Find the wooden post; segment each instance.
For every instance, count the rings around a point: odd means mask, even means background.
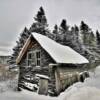
[[[40,79],[39,80],[39,87],[38,94],[40,94],[47,95],[48,93],[48,84],[49,78],[47,76],[43,75],[41,75],[37,74],[36,77],[37,75]]]
[[[40,94],[47,95],[48,93],[48,80],[46,79],[40,78],[39,83],[39,89],[38,94]]]
[[[20,77],[21,71],[21,67],[22,66],[18,65],[18,70],[17,83],[17,91],[21,91],[20,87],[19,83],[20,85]]]
[[[55,94],[58,95],[59,95],[62,89],[62,85],[60,79],[59,65],[57,64],[49,64],[49,68],[51,75],[50,76],[52,80],[54,74],[55,84],[54,83],[55,86]],[[52,76],[52,74],[53,74],[53,75]]]
[[[55,72],[56,85],[56,89],[57,95],[59,95],[62,89],[61,84],[60,77],[60,73],[58,67],[56,67]]]

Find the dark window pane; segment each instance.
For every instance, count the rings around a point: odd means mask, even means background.
[[[38,52],[38,58],[40,58],[40,52]]]
[[[28,55],[28,59],[32,59],[32,54],[30,52]]]
[[[36,52],[36,58],[38,58],[38,52]]]
[[[40,66],[40,60],[37,60],[37,66]]]
[[[31,60],[28,60],[28,66],[32,65],[31,64]]]
[[[40,58],[40,51],[38,52],[36,52],[36,57],[39,58]]]

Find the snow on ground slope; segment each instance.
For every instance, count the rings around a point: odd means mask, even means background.
[[[14,79],[12,80],[0,81],[0,94],[4,92],[9,91],[15,90],[15,88],[17,85],[17,80]]]
[[[61,98],[63,100],[100,100],[100,66],[98,66],[94,72],[90,73],[91,77],[86,79],[84,83],[79,82],[75,84],[67,89],[66,90],[65,92],[61,93],[62,94],[58,97]]]
[[[43,100],[41,99],[46,100],[100,100],[100,66],[98,66],[95,71],[93,74],[93,72],[89,74],[91,74],[91,77],[87,79],[86,79],[84,83],[79,82],[75,84],[67,89],[65,89],[67,90],[59,95],[61,96],[55,97],[46,96],[42,95],[39,95],[36,93],[25,90],[23,90],[20,92],[16,92],[10,91],[4,92],[0,94],[0,100]]]
[[[0,94],[0,100],[58,100],[56,97],[52,98],[52,97],[41,95],[39,95],[36,93],[25,90],[21,91],[23,92],[13,92],[11,91]]]

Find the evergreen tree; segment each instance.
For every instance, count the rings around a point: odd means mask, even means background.
[[[71,47],[78,52],[82,54],[83,52],[81,43],[79,37],[79,30],[78,26],[75,25],[74,27],[71,27],[70,37],[72,38],[69,39]]]
[[[80,30],[83,31],[88,32],[90,30],[87,24],[84,23],[84,21],[81,21]]]
[[[53,33],[53,40],[56,40],[54,41],[59,42],[59,29],[57,25],[55,25],[52,33]]]
[[[31,34],[26,27],[25,27],[23,31],[20,35],[20,37],[18,41],[16,41],[16,45],[13,49],[13,53],[10,58],[9,61],[10,64],[15,64],[16,63],[16,59],[21,49],[29,36]]]
[[[79,37],[79,29],[77,25],[73,26],[75,27],[75,33],[78,39]]]
[[[79,29],[77,25],[73,26],[75,27],[75,31],[79,32]]]
[[[59,42],[64,45],[66,45],[68,44],[67,40],[67,38],[69,34],[69,29],[68,31],[69,27],[67,24],[66,20],[64,18],[61,23],[59,28],[60,40]],[[66,44],[66,43],[67,43],[67,44]]]
[[[36,21],[43,24],[47,24],[47,21],[44,10],[41,6],[36,16],[35,18],[34,16],[35,21]]]
[[[85,21],[81,21],[80,30],[82,36],[82,40],[84,45],[88,45],[89,43],[89,35],[91,30],[88,25],[83,22]]]
[[[53,32],[54,34],[58,34],[58,26],[56,25],[55,24]]]
[[[23,31],[20,35],[19,41],[21,46],[23,46],[30,34],[31,34],[27,28],[25,27]]]
[[[89,37],[89,46],[93,46],[92,47],[96,46],[96,39],[94,35],[93,31],[91,31]]]
[[[76,38],[74,39],[78,41],[79,35],[79,30],[78,26],[75,25],[74,27],[71,27],[71,31],[73,34],[72,33],[73,37],[74,38]]]
[[[47,30],[48,26],[47,21],[43,7],[40,7],[38,12],[34,18],[35,22],[31,25],[30,30],[30,32],[36,32],[44,35],[48,34],[48,28]]]
[[[73,32],[72,36],[73,34],[73,39],[77,45],[78,42],[79,44],[79,30],[78,26],[75,25],[71,31]]]
[[[60,25],[61,34],[62,33],[66,33],[64,32],[68,31],[69,25],[68,27],[67,23],[65,19],[63,19]]]
[[[98,30],[96,32],[96,36],[97,46],[100,46],[100,34]]]

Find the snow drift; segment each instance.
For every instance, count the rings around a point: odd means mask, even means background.
[[[84,83],[79,82],[70,87],[58,97],[61,98],[63,100],[100,100],[100,66],[98,66],[95,70],[94,72],[90,72],[90,78],[87,78]]]

